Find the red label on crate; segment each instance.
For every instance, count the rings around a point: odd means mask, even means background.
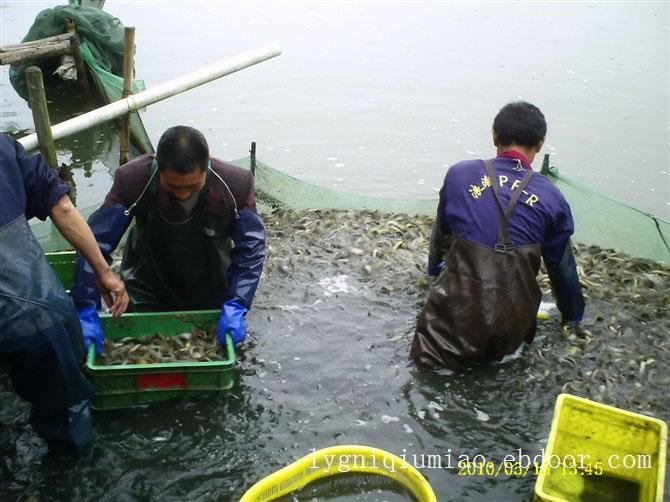
[[[166,388],[179,387],[185,389],[187,386],[186,374],[182,372],[178,373],[148,374],[138,375],[137,380],[138,387],[141,389],[158,388]]]

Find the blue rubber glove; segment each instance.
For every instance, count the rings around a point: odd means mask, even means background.
[[[223,304],[221,314],[218,323],[218,337],[219,343],[224,347],[226,343],[225,336],[226,332],[231,332],[232,340],[235,345],[245,340],[247,328],[245,317],[248,309],[236,300],[229,300]]]
[[[84,338],[87,355],[91,344],[95,342],[96,352],[97,356],[103,353],[103,343],[104,335],[98,314],[95,306],[91,305],[77,308]]]

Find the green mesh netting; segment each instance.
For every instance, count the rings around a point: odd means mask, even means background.
[[[294,209],[312,209],[316,208],[366,210],[378,210],[382,212],[394,213],[436,215],[437,199],[395,199],[370,197],[337,191],[302,181],[281,172],[261,162],[257,162],[255,173],[255,186],[259,202],[275,207],[280,207]],[[249,168],[250,159],[244,159],[233,162],[243,167]]]
[[[548,156],[543,170],[560,189],[570,204],[575,222],[574,240],[581,243],[619,251],[637,257],[670,264],[670,223],[626,205],[583,184],[560,175],[557,169],[548,167]],[[258,200],[273,207],[283,207],[296,209],[309,208],[351,209],[358,210],[366,209],[411,214],[435,215],[438,199],[389,199],[368,197],[340,192],[304,182],[285,174],[258,161],[256,169],[256,187]],[[250,159],[244,159],[236,163],[249,168]]]
[[[548,174],[563,192],[571,206],[576,228],[574,240],[581,243],[615,250],[637,257],[670,264],[670,223],[637,210],[596,191],[585,185],[560,175],[553,167]],[[377,210],[387,212],[435,215],[438,199],[391,199],[368,197],[336,191],[305,182],[285,174],[261,162],[256,162],[255,183],[260,211],[267,212],[278,207],[294,209],[320,208],[327,209]],[[46,252],[64,249],[69,246],[49,223],[32,226]],[[250,168],[250,157],[234,161],[238,166]],[[81,209],[85,215],[90,214],[97,206]]]
[[[559,187],[570,204],[575,222],[575,242],[611,249],[637,257],[670,264],[670,223],[632,208],[585,185],[560,175],[556,168],[549,168],[546,160],[544,170]],[[304,209],[336,209],[373,210],[409,214],[435,215],[439,199],[390,199],[361,196],[333,190],[299,180],[260,162],[256,162],[255,185],[259,211],[267,213],[275,208]],[[49,252],[70,248],[50,222],[43,222],[32,227],[45,251]],[[232,162],[242,167],[250,169],[252,159],[244,158]],[[93,212],[98,206],[91,206],[80,210],[86,216]]]
[[[65,22],[67,18],[73,21],[80,41],[82,58],[89,68],[94,81],[103,98],[108,102],[116,101],[122,98],[123,80],[124,27],[119,19],[100,9],[73,4],[68,6],[59,6],[41,11],[36,17],[33,24],[21,42],[29,42],[65,33]],[[134,145],[143,153],[153,152],[152,144],[138,114],[131,113],[131,134]],[[24,74],[28,64],[23,65],[12,65],[9,72],[11,84],[20,96],[27,100],[28,94]],[[144,82],[136,79],[133,83],[133,92],[144,91]],[[42,67],[46,62],[38,62]]]
[[[561,175],[556,168],[542,169],[559,188],[570,204],[575,224],[574,241],[589,245],[596,245],[603,248],[612,249],[637,257],[650,259],[659,262],[670,263],[670,223],[632,207],[597,191],[584,184]]]

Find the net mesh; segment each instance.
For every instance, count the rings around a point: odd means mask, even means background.
[[[670,223],[625,204],[582,183],[561,175],[556,168],[548,167],[548,161],[546,157],[543,171],[559,188],[569,202],[575,223],[574,241],[589,245],[595,245],[607,249],[613,249],[635,257],[653,260],[657,262],[670,263]]]
[[[556,168],[549,168],[546,156],[543,171],[560,189],[570,204],[575,222],[575,241],[587,245],[595,245],[607,249],[613,249],[632,256],[670,264],[670,223],[622,203],[579,182],[561,175]],[[365,210],[411,214],[435,215],[439,199],[386,199],[351,194],[328,189],[296,179],[261,162],[257,162],[255,172],[257,196],[261,202],[272,207],[282,207],[294,209],[319,208]],[[245,167],[250,167],[250,159],[244,159],[236,162]]]

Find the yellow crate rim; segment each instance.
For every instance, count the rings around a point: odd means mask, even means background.
[[[668,433],[667,424],[662,420],[642,414],[608,405],[570,394],[562,393],[558,395],[555,405],[550,432],[545,453],[548,456],[553,454],[557,440],[560,411],[565,401],[573,401],[589,405],[621,415],[652,422],[657,424],[660,432],[659,437],[660,441],[658,459],[658,468],[657,481],[658,487],[654,502],[662,502],[664,493],[667,447]],[[552,496],[544,492],[544,485],[547,475],[547,471],[542,468],[540,473],[536,480],[534,492],[536,500],[544,502],[566,502],[564,498]]]
[[[339,445],[317,450],[259,481],[242,496],[239,502],[262,502],[271,501],[297,490],[318,479],[344,473],[370,473],[383,475],[395,480],[403,486],[420,502],[436,502],[437,499],[430,485],[420,472],[407,462],[394,454],[377,448],[361,445]]]

